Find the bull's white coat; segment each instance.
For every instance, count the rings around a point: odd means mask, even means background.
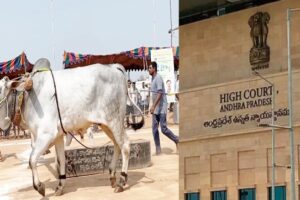
[[[111,179],[115,179],[116,162],[121,151],[123,160],[122,171],[127,174],[130,146],[128,138],[123,125],[126,109],[126,101],[128,97],[127,86],[127,81],[124,68],[120,64],[108,65],[95,64],[87,67],[63,70],[59,71],[53,71],[57,89],[57,93],[61,116],[63,125],[66,131],[86,130],[93,123],[100,125],[102,129],[114,143],[114,157],[111,163]],[[22,108],[22,115],[25,122],[21,125],[32,133],[34,142],[33,149],[30,158],[30,164],[33,175],[33,184],[36,190],[43,195],[45,195],[44,185],[40,182],[36,168],[38,158],[51,146],[55,145],[57,156],[58,175],[65,175],[65,164],[64,145],[63,138],[64,134],[60,124],[54,93],[54,86],[50,71],[36,72],[32,77],[33,83],[33,87],[29,92],[25,92],[24,101]],[[12,89],[17,88],[17,90],[22,89],[22,84],[3,78],[0,82],[0,101],[7,97],[8,107],[12,106],[13,98],[11,94]],[[6,103],[1,103],[0,108],[0,128],[5,128],[10,120],[3,120],[7,114]],[[60,179],[57,190],[57,194],[61,193],[65,184],[65,179]],[[10,110],[8,115],[11,116]]]

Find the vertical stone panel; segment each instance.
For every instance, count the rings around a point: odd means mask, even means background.
[[[250,185],[254,185],[255,181],[255,161],[255,151],[251,150],[247,151],[242,151],[238,152],[238,169],[239,185],[244,186]]]
[[[211,183],[212,187],[223,187],[225,186],[227,182],[227,178],[226,153],[222,153],[218,154],[215,154],[211,155]]]

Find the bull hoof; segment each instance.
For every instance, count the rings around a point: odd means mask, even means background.
[[[55,191],[55,196],[61,196],[63,193],[63,187],[59,186],[58,185]]]
[[[119,193],[124,191],[124,188],[122,186],[118,185],[117,185],[114,191],[115,193]]]
[[[35,184],[34,186],[35,190],[36,190],[43,196],[45,196],[45,185],[44,184],[40,182],[37,186]]]
[[[111,187],[114,188],[116,187],[116,177],[110,177]]]

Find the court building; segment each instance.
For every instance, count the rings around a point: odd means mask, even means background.
[[[296,8],[300,8],[300,0],[181,0],[180,5],[180,24],[179,28],[180,38],[180,125],[179,170],[180,200],[264,200],[271,199],[273,184],[276,200],[291,199],[295,193],[295,199],[299,199],[300,181],[299,167],[300,161],[300,13]],[[290,15],[288,21],[287,14],[287,8],[292,8]],[[288,38],[290,38],[290,48],[288,48]]]

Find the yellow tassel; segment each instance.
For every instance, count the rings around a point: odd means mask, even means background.
[[[17,111],[13,120],[14,125],[19,126],[21,121],[21,115],[20,110],[17,110]]]

